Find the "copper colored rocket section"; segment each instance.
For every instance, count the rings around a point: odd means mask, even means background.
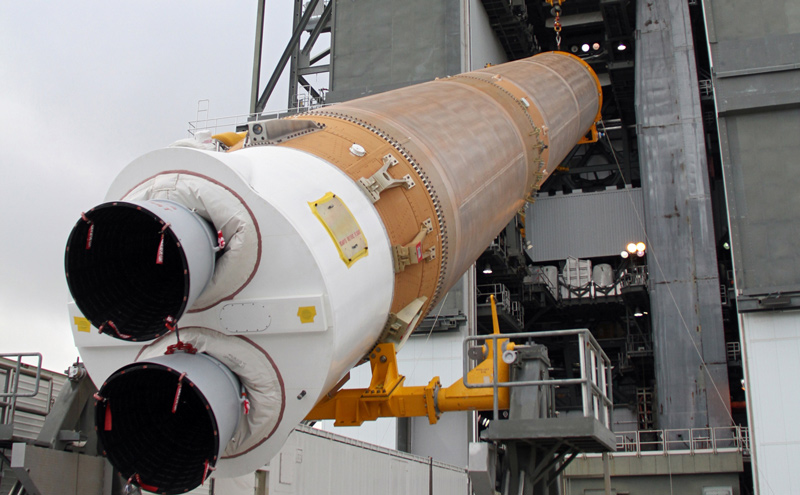
[[[284,142],[283,146],[304,150],[333,163],[356,181],[370,178],[389,161],[398,163],[386,169],[390,179],[411,178],[405,184],[381,191],[376,204],[393,246],[410,249],[414,262],[396,271],[392,313],[397,313],[419,298],[424,297],[423,315],[463,274],[597,120],[602,102],[602,92],[596,74],[579,58],[563,52],[547,52],[534,57],[330,106],[295,117],[325,124],[324,130]]]

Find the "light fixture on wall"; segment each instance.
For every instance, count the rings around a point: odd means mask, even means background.
[[[484,268],[482,272],[484,274],[492,274],[493,272],[491,265],[487,263]]]
[[[635,253],[638,257],[643,257],[645,253],[646,249],[645,243],[641,242],[636,243],[632,242],[627,244],[626,248],[627,252],[631,254],[631,255]],[[628,257],[623,255],[623,259]]]

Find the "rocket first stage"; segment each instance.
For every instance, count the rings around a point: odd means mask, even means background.
[[[403,344],[418,322],[471,265],[599,117],[602,94],[596,75],[583,60],[563,52],[554,52],[326,107],[286,119],[251,123],[244,147],[227,153],[174,147],[151,152],[130,163],[112,183],[104,203],[82,214],[68,240],[65,261],[68,284],[74,301],[69,308],[75,342],[99,391],[96,398],[96,425],[104,453],[122,475],[150,492],[182,493],[199,485],[215,470],[215,476],[238,476],[261,467],[278,452],[291,431],[330,390],[380,342]]]

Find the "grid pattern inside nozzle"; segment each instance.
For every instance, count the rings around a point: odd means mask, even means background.
[[[121,203],[105,203],[90,211],[74,227],[68,240],[65,264],[69,288],[76,304],[86,318],[98,329],[105,324],[104,331],[113,337],[140,341],[153,339],[166,332],[165,319],[170,316],[177,320],[185,310],[190,286],[186,257],[173,232],[167,227],[163,232],[163,248],[162,263],[157,263],[162,237],[163,222],[156,215],[133,204]]]
[[[214,414],[202,392],[195,387],[186,375],[183,379],[177,407],[172,411],[180,376],[178,371],[153,363],[131,364],[119,370],[108,379],[99,392],[103,400],[96,403],[95,411],[97,431],[108,460],[127,479],[137,473],[142,483],[157,488],[158,493],[177,494],[186,492],[200,485],[206,475],[205,461],[209,461],[209,466],[214,467],[219,447],[218,429]]]

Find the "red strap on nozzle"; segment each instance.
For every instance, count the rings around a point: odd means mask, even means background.
[[[173,415],[176,412],[182,387],[182,382],[183,378],[187,375],[186,374],[185,372],[180,375],[178,379],[178,383],[173,403],[172,407],[172,411]]]
[[[168,315],[165,319],[165,327],[170,331],[174,331],[176,328],[177,320],[173,317]]]
[[[138,473],[135,473],[128,479],[127,484],[129,485],[135,480],[140,487],[148,491],[153,492],[158,492],[158,487],[146,484],[142,480]]]
[[[156,260],[156,264],[163,265],[164,257],[164,241],[165,233],[166,229],[170,226],[170,223],[165,223],[162,227],[160,240],[157,252]]]
[[[222,230],[218,230],[217,234],[218,246],[220,250],[225,248],[226,242],[223,236]]]
[[[87,233],[87,236],[85,245],[85,249],[88,250],[91,248],[94,234],[94,223],[86,216],[85,212],[81,212],[81,219],[89,224],[89,229]]]
[[[111,431],[112,429],[112,415],[111,411],[110,404],[109,402],[106,402],[104,421],[104,431]]]
[[[215,467],[211,466],[207,458],[204,463],[204,471],[203,478],[201,484],[202,485],[204,485],[204,483],[208,476],[209,472],[211,472],[215,471]]]
[[[164,254],[164,234],[162,233],[157,251],[156,262],[156,264],[160,265],[163,264]]]
[[[168,346],[166,352],[165,350],[165,355],[171,355],[178,351],[182,351],[191,354],[196,354],[197,350],[192,344],[183,342],[184,341],[179,341],[178,343]]]
[[[114,331],[117,336],[123,339],[128,339],[132,338],[130,335],[124,334],[120,332],[114,323],[110,320],[109,320],[101,325],[98,330],[100,334],[104,333],[105,326],[108,325]]]

